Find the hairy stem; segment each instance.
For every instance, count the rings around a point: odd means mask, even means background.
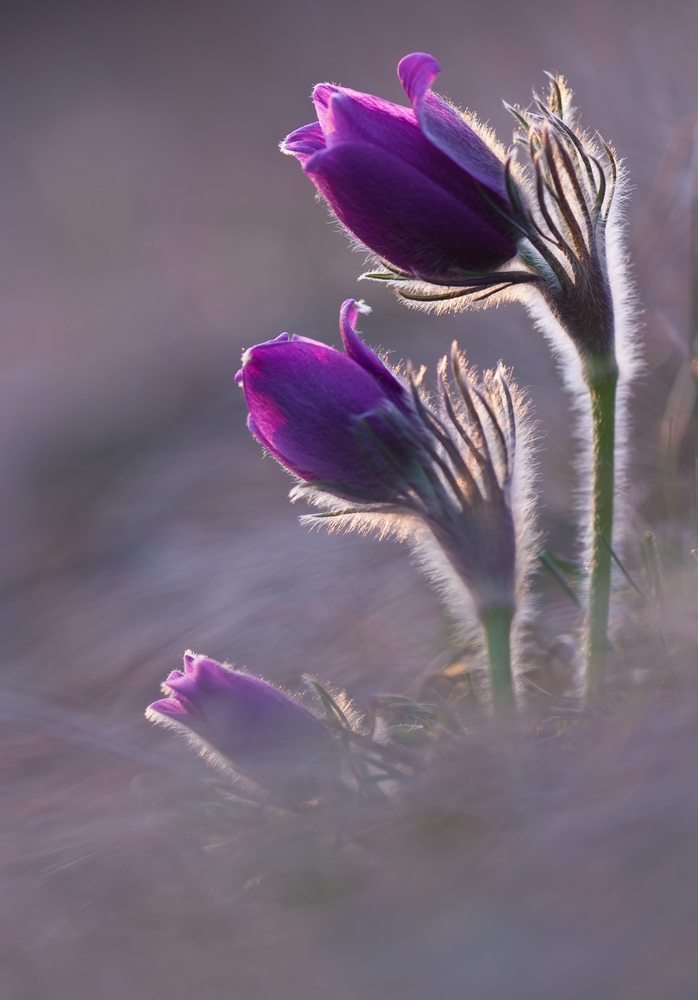
[[[511,666],[511,626],[514,612],[508,607],[494,607],[481,613],[481,621],[486,635],[493,705],[495,710],[513,707],[514,701],[513,680]]]
[[[587,380],[591,401],[593,446],[591,527],[592,531],[589,576],[589,599],[586,626],[584,690],[585,702],[591,703],[602,687],[604,679],[608,641],[607,637],[611,586],[611,551],[613,531],[614,497],[615,417],[618,373],[614,362],[602,373],[589,373]]]

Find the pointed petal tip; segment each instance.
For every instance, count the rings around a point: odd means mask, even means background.
[[[156,701],[148,706],[145,713],[146,717],[152,721],[157,721],[158,717],[163,717],[177,719],[181,719],[188,715],[186,707],[178,700],[174,698],[169,698]]]
[[[367,304],[363,299],[357,300],[351,298],[344,301],[340,309],[340,332],[347,326],[354,332],[359,315],[369,315],[372,311],[372,307]]]
[[[344,301],[340,309],[340,332],[344,331],[345,327],[349,327],[352,333],[354,332],[359,312],[356,301],[352,297]]]
[[[312,99],[317,108],[318,102],[324,109],[334,94],[338,93],[342,89],[337,85],[324,82],[315,85],[312,92]]]
[[[504,181],[504,166],[497,152],[449,102],[430,89],[440,71],[438,61],[428,53],[412,53],[404,58],[399,65],[399,75],[420,127],[425,137],[474,180],[498,198],[503,209],[510,203]],[[496,232],[509,240],[508,224],[498,216],[490,224]],[[500,231],[503,224],[507,232]],[[482,214],[481,209],[476,209],[477,214]]]
[[[295,156],[304,165],[305,161],[315,153],[325,147],[325,139],[321,124],[317,122],[314,122],[295,130],[285,137],[279,144],[280,150],[285,154]]]
[[[346,299],[342,305],[340,312],[340,331],[345,352],[347,356],[358,364],[378,382],[390,401],[399,405],[403,402],[405,394],[403,386],[380,357],[363,342],[355,330],[359,314],[368,314],[371,310],[363,300]]]
[[[430,54],[421,52],[415,52],[405,56],[398,65],[398,75],[405,91],[412,104],[420,100],[433,83],[441,71],[440,63]]]

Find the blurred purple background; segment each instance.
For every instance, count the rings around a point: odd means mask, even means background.
[[[364,258],[350,252],[295,162],[277,152],[279,139],[312,118],[311,87],[325,79],[404,102],[395,65],[410,50],[430,50],[443,65],[437,89],[489,122],[507,142],[512,123],[500,100],[527,104],[532,86],[544,88],[546,69],[564,73],[574,87],[583,123],[614,143],[629,169],[633,190],[628,212],[633,259],[644,307],[647,374],[636,392],[633,502],[640,529],[658,512],[656,445],[666,396],[688,343],[688,166],[698,111],[698,8],[693,0],[533,0],[524,6],[509,1],[307,0],[246,4],[213,0],[69,3],[26,0],[0,8],[0,502],[0,583],[5,679],[0,710],[10,723],[7,756],[11,782],[25,775],[24,746],[35,785],[11,785],[9,859],[34,881],[9,962],[7,1000],[160,998],[157,986],[109,985],[98,975],[82,993],[68,973],[94,898],[94,875],[86,874],[43,921],[45,874],[87,836],[75,814],[106,781],[103,759],[81,760],[79,782],[65,743],[69,723],[42,714],[45,701],[114,727],[122,746],[160,747],[194,778],[204,766],[140,719],[142,710],[185,647],[247,665],[254,673],[295,684],[304,669],[333,680],[357,696],[405,686],[449,645],[436,600],[396,544],[307,533],[286,501],[289,480],[248,437],[241,395],[232,382],[242,348],[287,330],[338,344],[337,312],[344,297],[364,297],[375,311],[360,324],[368,342],[432,368],[455,336],[480,367],[504,359],[532,394],[543,433],[544,523],[556,548],[572,553],[569,414],[548,350],[518,306],[445,318],[410,313],[377,285],[356,283]],[[57,957],[26,959],[23,939],[67,934],[65,985],[53,985],[48,970]],[[118,767],[95,842],[113,844],[104,830],[133,805]],[[99,890],[107,913],[116,905],[108,885]],[[123,851],[139,852],[138,832]],[[213,987],[198,998],[229,996]]]

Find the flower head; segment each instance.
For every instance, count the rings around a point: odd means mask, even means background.
[[[397,70],[411,105],[410,109],[370,95],[330,84],[318,84],[313,95],[318,121],[293,132],[281,143],[282,151],[295,156],[342,224],[368,248],[399,272],[417,279],[457,285],[466,277],[492,271],[515,256],[521,231],[506,187],[504,163],[481,135],[452,105],[429,89],[441,70],[436,60],[426,53],[412,53],[401,60]]]
[[[339,322],[346,354],[317,341],[295,335],[282,334],[279,338],[251,347],[243,354],[243,365],[235,380],[242,385],[249,409],[248,426],[255,437],[284,466],[307,482],[322,482],[325,486],[368,501],[383,501],[394,495],[398,487],[400,465],[410,461],[411,442],[405,432],[411,413],[410,394],[390,369],[361,341],[354,330],[360,308],[351,298],[342,305]]]
[[[502,366],[479,382],[454,347],[449,381],[447,358],[440,364],[440,393],[435,407],[410,375],[407,386],[355,335],[356,304],[349,299],[342,305],[341,324],[346,356],[320,343],[300,338],[277,340],[249,349],[237,380],[242,381],[250,410],[249,425],[253,433],[279,461],[305,481],[292,490],[292,499],[303,497],[326,509],[320,517],[364,529],[375,523],[381,530],[419,536],[418,546],[433,567],[434,541],[441,554],[440,576],[456,577],[469,591],[478,615],[494,607],[513,608],[529,546],[520,528],[518,489],[513,491],[514,471],[525,465],[530,435],[523,398]],[[444,555],[450,569],[443,573]]]
[[[163,687],[168,696],[150,705],[145,713],[151,720],[187,730],[241,771],[264,784],[276,783],[279,777],[317,762],[333,748],[333,738],[323,724],[310,712],[272,685],[260,679],[224,666],[212,659],[188,653],[184,656],[183,670],[170,673]]]

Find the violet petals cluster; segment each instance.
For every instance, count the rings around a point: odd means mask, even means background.
[[[298,479],[291,498],[305,497],[338,526],[374,529],[409,540],[459,616],[469,623],[479,618],[487,648],[493,701],[508,708],[513,699],[510,634],[532,550],[531,517],[530,426],[523,397],[503,365],[479,378],[454,346],[450,358],[442,360],[435,394],[426,393],[410,365],[401,375],[365,344],[355,329],[363,304],[348,298],[341,307],[339,323],[343,350],[289,332],[246,349],[235,379],[245,393],[249,430],[270,455]],[[441,69],[433,56],[417,52],[402,58],[397,70],[409,102],[407,107],[337,85],[319,84],[312,95],[318,120],[290,134],[280,147],[295,158],[349,234],[378,258],[386,270],[366,276],[386,280],[407,298],[426,300],[485,298],[520,284],[536,284],[569,276],[559,257],[568,247],[553,226],[544,234],[498,145],[483,128],[431,89]],[[183,670],[171,672],[164,686],[166,697],[149,706],[150,719],[182,729],[246,776],[269,789],[294,783],[308,802],[312,770],[331,764],[333,790],[351,773],[359,788],[376,777],[375,746],[369,746],[370,765],[355,769],[343,763],[351,730],[347,719],[325,691],[318,695],[328,718],[325,723],[270,684],[204,657],[186,654]],[[597,189],[592,213],[605,201]],[[555,246],[538,249],[542,238]]]
[[[167,696],[150,705],[146,714],[153,721],[183,729],[243,773],[266,785],[282,783],[289,774],[318,763],[333,751],[334,739],[326,728],[313,714],[272,685],[256,677],[234,670],[206,657],[188,653],[184,657],[183,670],[171,672],[163,686]]]
[[[426,53],[412,53],[401,60],[397,71],[411,105],[409,109],[374,96],[330,84],[319,84],[312,93],[318,120],[290,134],[281,144],[282,152],[294,155],[338,219],[356,239],[394,269],[421,280],[456,284],[465,276],[494,270],[515,256],[521,227],[507,190],[504,164],[495,151],[453,106],[430,89],[441,69],[435,59]]]
[[[251,432],[274,458],[305,482],[322,483],[329,489],[376,502],[391,499],[399,488],[399,464],[410,462],[410,441],[404,430],[411,408],[409,393],[392,371],[357,336],[355,328],[360,306],[351,298],[343,304],[340,315],[340,327],[345,354],[319,341],[287,334],[247,349],[235,380],[242,386],[249,410],[248,425]]]

